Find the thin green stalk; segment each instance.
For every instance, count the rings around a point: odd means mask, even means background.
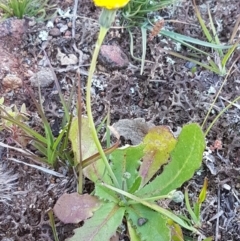
[[[57,232],[54,219],[53,212],[51,208],[48,212],[49,220],[50,218],[50,223],[53,233],[54,239],[55,241],[59,241]]]
[[[145,26],[143,26],[141,27],[142,39],[142,52],[141,65],[141,69],[140,74],[142,75],[143,73],[145,61],[146,55],[147,38],[147,30]]]
[[[79,72],[77,73],[78,77],[78,89],[77,104],[78,122],[78,129],[79,147],[79,156],[80,158],[78,168],[78,190],[77,190],[79,194],[82,194],[83,188],[83,178],[82,161],[82,129],[81,131],[82,125],[82,102],[81,89],[80,91],[81,85],[81,81]]]
[[[205,132],[206,133],[204,133],[206,137],[209,131],[210,131],[212,127],[221,115],[228,109],[236,102],[239,100],[240,100],[240,96],[239,96],[226,106],[215,118],[211,123],[208,128]]]
[[[110,129],[108,128],[110,125],[110,108],[108,104],[107,120],[106,123],[106,138],[107,142],[106,140],[107,144],[107,148],[110,148]]]
[[[234,61],[227,73],[227,74],[217,94],[209,109],[207,114],[202,124],[201,128],[203,129],[203,128],[210,113],[214,105],[215,104],[218,97],[221,92],[222,89],[224,85],[227,81],[228,77],[230,74],[233,67],[240,57],[239,55]],[[205,134],[206,136],[206,134],[208,131],[206,131]],[[212,125],[213,124],[209,125],[212,126]],[[209,128],[207,129],[209,130]]]
[[[154,203],[143,200],[141,198],[129,193],[114,187],[104,183],[101,184],[106,187],[108,187],[107,188],[125,196],[126,197],[130,198],[130,199],[142,204],[143,205],[151,209],[156,211],[161,214],[171,219],[186,229],[191,231],[197,234],[201,234],[200,233],[195,227],[189,225],[183,220],[173,213],[159,206]]]
[[[172,197],[172,195],[170,194],[165,194],[167,195],[158,196],[143,198],[141,199],[144,201],[155,201],[163,199],[171,199]],[[139,203],[133,200],[131,200],[129,201],[128,202],[129,206],[131,204],[135,204]]]
[[[109,29],[110,25],[106,27],[106,23],[104,26],[101,24],[99,35],[97,40],[90,67],[89,72],[87,83],[86,96],[86,106],[90,129],[91,129],[93,138],[99,153],[101,157],[104,162],[108,172],[112,179],[116,187],[119,187],[119,184],[113,172],[106,156],[103,149],[98,137],[93,118],[91,106],[91,87],[93,75],[94,71],[95,71],[97,58],[103,41]],[[114,19],[116,11],[115,13],[112,13],[112,18]],[[103,11],[107,11],[105,8]],[[101,20],[101,15],[100,17],[100,22]],[[106,21],[109,19],[105,19]]]

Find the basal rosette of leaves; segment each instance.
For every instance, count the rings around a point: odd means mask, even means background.
[[[180,227],[184,228],[195,233],[201,234],[191,223],[187,222],[170,211],[160,206],[155,201],[175,198],[175,190],[192,177],[197,169],[201,166],[202,156],[205,146],[205,138],[199,125],[193,123],[184,126],[177,140],[167,126],[158,126],[150,129],[148,133],[144,138],[143,142],[135,146],[127,146],[115,149],[109,156],[109,160],[110,166],[119,186],[117,187],[107,171],[103,160],[99,159],[83,169],[84,175],[95,183],[94,195],[84,194],[86,195],[74,194],[74,202],[71,197],[60,197],[54,210],[64,210],[63,214],[54,213],[63,223],[76,223],[85,220],[83,226],[74,230],[74,235],[68,239],[68,241],[89,240],[95,241],[102,240],[107,240],[116,235],[119,226],[126,219],[130,240],[141,241],[150,240],[155,241],[162,240],[166,241],[175,240],[184,240]],[[93,146],[92,155],[97,152],[93,140],[89,140],[88,134],[88,149],[84,150],[82,154],[88,158],[91,154],[87,151]],[[81,129],[87,133],[89,128],[87,119],[82,125]],[[77,137],[72,136],[71,142],[79,146],[79,141]],[[163,165],[165,165],[161,174],[155,175]],[[68,218],[74,213],[72,221]],[[173,239],[174,236],[178,236],[178,239]]]
[[[107,9],[111,10],[121,8],[125,6],[130,0],[93,0],[95,5],[99,7],[107,8]]]

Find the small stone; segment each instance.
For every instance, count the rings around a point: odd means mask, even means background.
[[[71,31],[67,30],[64,35],[66,37],[71,37],[72,34]]]
[[[53,28],[49,31],[49,35],[55,37],[57,37],[61,35],[61,31],[57,28]]]
[[[100,51],[99,60],[104,66],[105,67],[112,69],[120,69],[125,68],[128,66],[129,62],[127,55],[123,52],[119,46],[113,45],[102,45]]]
[[[225,190],[230,191],[231,190],[231,186],[227,185],[229,184],[224,183],[222,186]]]
[[[50,68],[44,68],[42,69],[33,75],[30,79],[31,85],[34,87],[39,87],[37,86],[43,87],[47,87],[51,85],[54,81],[54,77]]]
[[[60,29],[60,32],[63,33],[67,31],[68,27],[67,25],[63,25]]]
[[[22,86],[22,82],[21,78],[20,78],[15,75],[9,74],[5,76],[2,81],[2,85],[6,88],[11,90],[16,89]]]
[[[78,63],[78,58],[73,54],[69,54],[67,55],[63,53],[58,49],[58,52],[56,58],[57,56],[58,62],[59,60],[62,66],[74,65]]]
[[[114,123],[112,127],[119,133],[119,135],[124,137],[126,141],[127,140],[130,140],[132,144],[133,145],[137,145],[143,141],[144,136],[148,133],[149,129],[155,126],[153,123],[149,122],[145,122],[145,119],[141,118],[137,118],[133,119],[122,119],[117,122]]]
[[[26,31],[27,30],[27,26],[25,20],[23,20],[12,18],[10,18],[3,21],[0,21],[0,38],[5,37],[10,37],[13,39],[21,40],[23,36],[23,35]]]

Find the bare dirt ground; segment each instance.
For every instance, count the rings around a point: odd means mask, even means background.
[[[109,104],[111,111],[111,120],[112,124],[121,119],[127,118],[131,119],[141,117],[148,121],[152,121],[156,125],[169,125],[174,131],[183,125],[190,122],[202,123],[218,89],[224,78],[197,66],[196,74],[192,74],[186,61],[169,56],[161,52],[159,46],[172,48],[176,45],[170,40],[159,36],[148,42],[145,68],[143,75],[140,75],[140,62],[131,58],[129,36],[127,31],[112,29],[105,40],[105,44],[120,46],[129,59],[128,67],[113,69],[103,62],[99,62],[93,85],[93,109],[96,125],[105,117]],[[72,36],[72,23],[66,12],[69,6],[72,10],[74,2],[70,1],[59,1],[58,5],[66,14],[56,16],[51,22],[53,26],[48,22],[36,23],[33,18],[23,20],[21,27],[16,27],[16,19],[8,23],[8,32],[1,31],[0,40],[1,52],[0,64],[1,68],[0,77],[0,97],[4,96],[6,105],[15,104],[20,107],[23,102],[27,105],[27,110],[31,116],[35,116],[36,110],[29,96],[26,86],[32,86],[31,77],[42,69],[46,70],[50,61],[67,100],[71,90],[76,84],[76,69],[80,69],[83,99],[84,98],[87,72],[98,31],[97,19],[100,11],[91,2],[83,0],[79,2],[75,31],[75,42]],[[225,113],[213,127],[206,139],[208,148],[205,154],[202,167],[187,184],[190,192],[191,199],[195,200],[202,186],[205,177],[209,179],[208,195],[203,207],[202,215],[203,223],[202,231],[207,236],[214,236],[214,240],[240,240],[240,106],[237,104]],[[12,157],[28,162],[24,157],[1,147],[0,152],[1,163],[5,169],[18,176],[15,187],[12,191],[10,202],[0,202],[0,240],[9,241],[39,241],[54,240],[49,222],[47,211],[63,193],[76,191],[76,181],[72,170],[67,167],[57,171],[66,173],[65,178],[58,178],[24,165],[12,162],[7,158]],[[205,4],[209,4],[222,43],[227,43],[240,11],[240,0],[198,0],[197,4],[203,15],[204,21],[209,22]],[[180,22],[169,22],[165,28],[185,35],[204,40],[201,30],[196,18],[191,1],[185,0],[176,6],[164,10],[158,13],[166,20],[174,19]],[[232,100],[240,95],[240,63],[238,60],[214,107],[207,124],[211,122],[218,113]],[[52,125],[58,132],[62,108],[53,80],[41,87],[43,106]],[[61,241],[70,236],[76,225],[66,225],[56,220],[58,234]],[[141,36],[140,29],[135,28],[134,33],[134,56],[141,56]],[[11,133],[0,132],[1,142],[10,143]],[[70,56],[72,53],[75,57],[70,58],[71,64],[62,64],[61,56]],[[7,84],[3,80],[9,74],[14,75],[16,80]],[[222,149],[209,150],[217,141],[221,141]],[[228,68],[240,53],[236,50],[230,60]],[[84,192],[91,190],[92,185],[86,181]],[[172,206],[184,213],[185,206]],[[120,240],[129,240],[127,234]],[[184,46],[181,51],[189,51]],[[35,90],[37,99],[39,94]],[[73,113],[75,109],[73,100]]]

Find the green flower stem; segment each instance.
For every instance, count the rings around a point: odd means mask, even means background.
[[[177,223],[186,229],[191,231],[197,234],[201,234],[200,233],[195,227],[191,226],[182,219],[173,213],[159,206],[154,203],[148,202],[130,193],[124,191],[117,188],[104,183],[101,184],[106,187],[108,187],[107,188],[125,196],[138,203],[140,203],[145,206],[153,210],[154,210],[170,219]]]
[[[235,103],[240,100],[240,96],[239,96],[231,102],[221,111],[219,113],[214,119],[209,126],[205,132],[204,135],[207,136],[207,135],[211,129],[212,127],[215,123],[222,115],[224,112],[234,105],[234,103]]]
[[[116,11],[112,11],[105,9],[103,9],[103,10],[100,17],[100,26],[101,24],[99,35],[97,40],[90,67],[88,75],[87,85],[86,96],[86,106],[90,129],[91,129],[93,138],[96,146],[101,157],[105,164],[106,168],[114,183],[115,187],[120,187],[118,182],[113,172],[106,156],[103,149],[98,137],[93,118],[91,106],[91,87],[93,75],[94,71],[95,71],[97,58],[103,41],[115,17]]]

